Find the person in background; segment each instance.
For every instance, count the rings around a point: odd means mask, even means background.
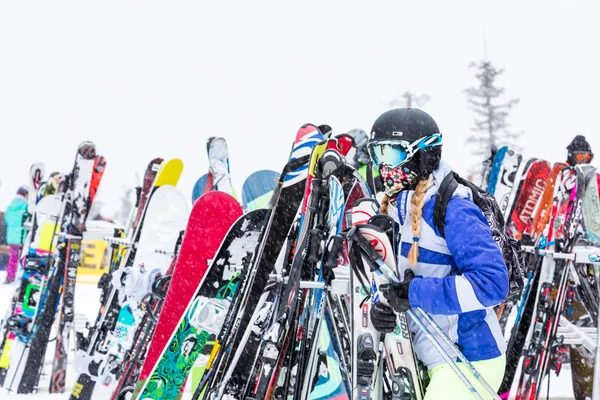
[[[5,212],[0,212],[0,270],[5,270],[8,263],[9,257],[9,248],[6,242],[6,224],[4,220]]]
[[[581,135],[577,135],[567,147],[568,153],[567,162],[570,166],[574,166],[580,164],[590,164],[593,159],[594,154],[592,152],[591,147],[585,137]]]
[[[9,260],[7,266],[7,274],[5,283],[11,283],[15,280],[17,271],[19,258],[24,238],[24,230],[23,228],[24,216],[27,211],[28,203],[28,190],[26,186],[23,186],[18,189],[17,194],[8,207],[4,216],[6,227],[6,241],[9,246]]]

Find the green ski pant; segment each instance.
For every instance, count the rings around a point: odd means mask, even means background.
[[[474,398],[465,385],[448,364],[444,364],[429,370],[430,382],[427,388],[424,400],[454,399],[461,400],[469,400]],[[505,372],[506,358],[504,354],[499,357],[492,359],[472,362],[473,365],[480,374],[493,389],[498,390],[500,386]],[[462,362],[457,363],[459,368],[473,385],[482,398],[485,400],[493,398],[485,388],[479,382]]]

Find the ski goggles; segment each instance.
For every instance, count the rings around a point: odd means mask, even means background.
[[[591,153],[587,152],[576,152],[572,153],[577,164],[587,164],[591,163],[593,156]]]
[[[373,161],[374,165],[378,167],[382,164],[388,165],[393,168],[401,166],[411,159],[419,150],[441,145],[442,143],[442,136],[439,132],[435,134],[421,138],[411,143],[403,140],[371,142],[368,146],[369,154]]]

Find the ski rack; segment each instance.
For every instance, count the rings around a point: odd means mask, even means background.
[[[158,254],[166,255],[170,256],[174,256],[177,254],[173,251],[171,251],[160,249],[155,249],[155,253]]]
[[[109,237],[105,237],[102,239],[110,244],[114,244],[123,245],[129,247],[137,248],[138,244],[134,242],[128,241],[127,239],[121,238]]]
[[[74,235],[68,234],[64,232],[58,232],[54,235],[56,236],[63,239],[83,239],[83,236],[79,235]]]
[[[529,253],[536,253],[542,256],[551,256],[555,259],[560,259],[571,260],[575,263],[600,265],[600,248],[591,246],[574,246],[572,253],[566,253],[556,252],[552,250],[540,249],[535,246],[521,246],[522,250]]]
[[[327,289],[333,294],[339,295],[346,294],[350,294],[350,282],[349,277],[342,277],[333,279],[327,286],[325,282],[313,281],[300,281],[299,288],[304,289]],[[290,277],[284,277],[279,274],[270,274],[269,279],[286,284]]]
[[[600,400],[600,325],[596,328],[591,327],[589,328],[579,327],[573,324],[565,318],[560,318],[557,336],[562,335],[564,338],[564,343],[570,345],[575,344],[582,345],[595,355],[594,384],[592,400]],[[574,246],[572,253],[566,253],[556,252],[552,250],[541,249],[535,246],[522,246],[522,250],[529,253],[536,253],[542,256],[548,256],[554,259],[560,259],[569,260],[577,264],[592,264],[596,275],[596,279],[600,279],[600,248],[593,246]]]

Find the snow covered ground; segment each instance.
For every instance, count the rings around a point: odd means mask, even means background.
[[[76,312],[78,325],[84,326],[86,319],[92,322],[95,318],[99,304],[100,291],[93,285],[79,284],[76,291]],[[40,393],[32,395],[19,395],[7,393],[5,389],[0,389],[0,399],[11,398],[18,398],[34,400],[46,400],[67,399],[77,377],[72,365],[73,353],[69,356],[69,364],[66,381],[66,394],[49,394],[47,388],[49,384],[48,374],[42,377],[40,384]],[[571,372],[570,365],[568,364],[563,367],[560,377],[556,377],[552,374],[550,386],[550,399],[556,400],[563,399],[573,399],[573,394],[571,382]],[[0,313],[4,314],[16,286],[0,285]],[[97,385],[95,392],[94,399],[102,400],[110,398],[112,389]],[[45,365],[45,372],[49,373],[52,365],[52,357],[55,347],[51,344],[48,348]],[[183,399],[191,399],[191,391],[187,386]],[[546,383],[545,381],[540,399],[546,399]],[[0,282],[4,281],[4,277],[0,271]],[[75,348],[72,343],[70,349]]]

